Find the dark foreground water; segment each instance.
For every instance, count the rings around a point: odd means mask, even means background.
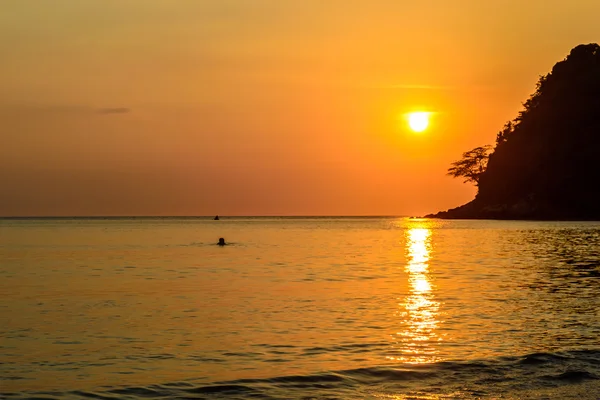
[[[565,398],[600,399],[600,223],[550,222],[443,221],[390,218],[226,218],[219,221],[203,219],[39,220],[0,220],[0,398],[175,399],[311,399]],[[223,236],[232,244],[221,248],[213,243]]]

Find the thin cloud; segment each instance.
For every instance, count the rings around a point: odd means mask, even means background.
[[[115,114],[123,114],[131,112],[131,109],[126,107],[105,107],[99,108],[82,105],[46,104],[0,104],[0,113],[10,115],[14,115],[23,116],[27,115],[32,116],[54,115],[73,116],[78,116],[100,114],[106,115]]]
[[[131,112],[131,108],[121,107],[115,107],[113,108],[101,108],[97,110],[98,113],[103,114],[123,114]]]
[[[403,84],[399,84],[397,85],[393,85],[381,86],[381,88],[396,89],[410,89],[431,90],[456,90],[457,88],[453,86],[430,85],[417,85]]]
[[[410,84],[382,84],[380,85],[368,85],[365,87],[372,89],[401,90],[418,90],[441,91],[452,91],[475,92],[497,91],[501,88],[494,86],[462,86],[440,85],[432,85]]]

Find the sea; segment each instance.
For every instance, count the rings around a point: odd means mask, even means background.
[[[413,219],[397,217],[223,217],[216,222],[212,217],[170,218],[0,218],[0,399],[479,399],[600,399],[600,222],[553,222]],[[216,245],[221,236],[228,245]]]

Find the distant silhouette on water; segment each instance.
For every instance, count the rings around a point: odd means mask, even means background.
[[[219,238],[219,240],[217,244],[220,246],[222,246],[226,245],[225,239],[223,238]]]
[[[219,220],[219,216],[217,214],[214,218],[214,220]]]

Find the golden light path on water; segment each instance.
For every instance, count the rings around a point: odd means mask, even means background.
[[[437,331],[439,323],[439,302],[435,300],[434,288],[429,269],[429,261],[431,256],[432,236],[432,230],[425,225],[417,223],[406,230],[405,247],[407,261],[405,268],[408,278],[408,293],[399,305],[400,309],[397,314],[401,321],[402,329],[394,334],[400,355],[395,357],[389,357],[395,360],[408,363],[429,363],[442,360],[437,356],[438,352],[435,343],[442,340]]]

